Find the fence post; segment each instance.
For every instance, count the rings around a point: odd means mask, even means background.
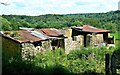
[[[105,69],[106,75],[110,75],[110,54],[105,54]]]
[[[114,53],[113,52],[111,59],[111,69],[112,75],[117,75],[116,66],[116,58]]]

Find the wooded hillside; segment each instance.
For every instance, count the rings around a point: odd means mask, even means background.
[[[120,18],[119,13],[120,15],[120,11],[110,11],[112,12],[102,13],[92,13],[76,14],[69,14],[63,15],[53,14],[49,14],[37,16],[33,16],[19,15],[4,15],[0,16],[0,19],[2,22],[1,21],[2,25],[2,29],[0,29],[1,30],[19,30],[19,27],[26,27],[41,28],[51,28],[49,27],[60,28],[74,26],[79,26],[88,24],[99,28],[108,29],[112,31],[112,32],[116,32],[117,30],[117,25],[120,25],[120,21],[118,21]]]

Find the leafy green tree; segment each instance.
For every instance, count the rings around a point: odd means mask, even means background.
[[[82,26],[83,24],[83,23],[79,21],[76,21],[72,23],[72,26]]]
[[[117,30],[117,25],[115,23],[107,22],[108,23],[104,24],[104,28],[112,31],[112,32],[116,32]]]
[[[3,18],[1,18],[2,20],[2,30],[12,30],[12,27],[9,25],[11,24],[7,19]]]

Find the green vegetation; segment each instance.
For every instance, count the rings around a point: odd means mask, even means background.
[[[6,75],[11,74],[11,73],[16,75],[31,74],[39,74],[37,73],[44,75],[55,75],[58,73],[64,74],[78,75],[82,74],[83,75],[90,74],[88,75],[101,74],[101,75],[105,74],[105,54],[108,53],[113,53],[113,51],[117,48],[111,47],[108,49],[104,47],[100,47],[94,48],[95,47],[85,48],[84,47],[80,49],[82,50],[74,50],[69,53],[70,54],[65,54],[65,53],[63,49],[57,49],[52,51],[48,51],[45,53],[40,53],[36,56],[35,56],[34,60],[30,62],[28,61],[21,60],[20,58],[12,58],[8,60],[3,56],[4,57],[3,62],[3,75],[5,74]],[[110,11],[112,12],[102,13],[93,13],[87,14],[89,13],[83,14],[75,14],[59,15],[51,14],[36,16],[15,15],[4,15],[0,16],[0,20],[2,21],[2,29],[0,29],[1,30],[7,31],[12,30],[19,30],[19,27],[42,28],[49,28],[53,27],[56,28],[60,28],[74,26],[81,26],[87,24],[100,28],[107,29],[111,30],[113,32],[117,32],[117,25],[120,25],[120,22],[117,20],[120,19],[120,16],[117,15],[120,13],[120,11]],[[12,32],[14,33],[7,33],[5,34],[10,34],[10,36],[15,37],[19,36],[19,34]],[[116,35],[115,33],[115,35],[113,34],[115,37]],[[119,39],[119,36],[118,37]]]
[[[102,13],[94,13],[78,14],[74,14],[60,15],[50,14],[37,16],[33,16],[17,15],[4,15],[0,16],[0,18],[2,21],[2,30],[18,30],[20,26],[21,27],[26,27],[41,28],[49,28],[53,27],[56,28],[60,28],[74,26],[79,26],[87,24],[100,28],[112,30],[110,31],[115,32],[117,31],[117,25],[119,25],[120,23],[118,20],[120,17],[120,16],[117,15],[120,13],[120,11],[110,11],[112,12]]]
[[[117,48],[111,47],[108,49],[104,47],[100,47],[94,48],[95,47],[88,48],[84,48],[84,47],[80,49],[82,50],[73,50],[68,54],[65,53],[63,49],[57,49],[52,51],[48,51],[44,53],[40,53],[36,56],[35,56],[34,60],[30,62],[22,61],[19,59],[10,59],[6,64],[6,61],[3,65],[3,75],[9,73],[9,74],[12,73],[17,75],[28,74],[34,74],[51,75],[55,75],[59,73],[59,74],[64,75],[88,75],[86,74],[92,75],[101,74],[101,75],[105,74],[105,54],[107,53],[111,53]]]
[[[120,39],[120,32],[115,32],[117,33],[111,33],[110,35],[115,37],[115,39]]]
[[[114,39],[116,46],[120,47],[120,32],[115,32],[117,33],[110,33],[110,36],[114,36]]]

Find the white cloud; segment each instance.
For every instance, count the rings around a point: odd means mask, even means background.
[[[10,4],[10,5],[5,6],[5,5],[0,4],[0,14],[12,14],[27,15],[33,15],[48,14],[63,14],[78,13],[86,13],[107,12],[112,10],[116,10],[118,9],[118,5],[117,5],[119,0],[70,0],[72,1],[68,0],[0,0],[0,2],[2,2]]]

